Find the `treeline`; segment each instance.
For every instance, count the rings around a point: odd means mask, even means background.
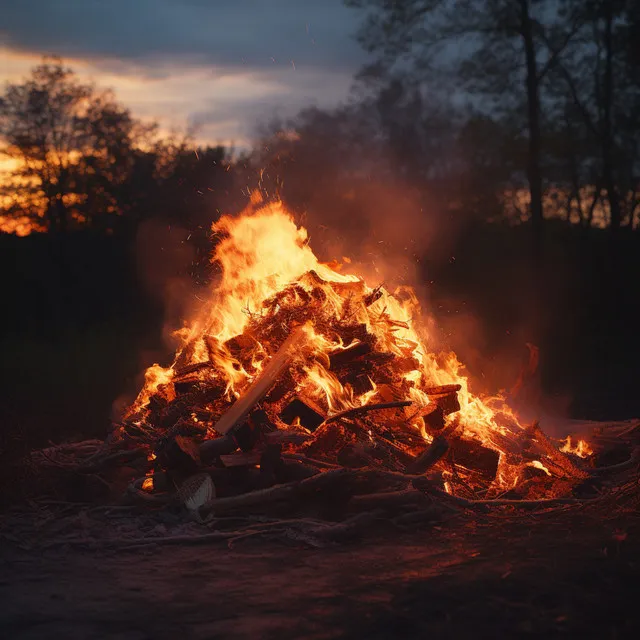
[[[221,147],[200,147],[187,135],[162,135],[157,125],[140,122],[109,92],[83,82],[58,59],[44,59],[23,82],[7,85],[0,99],[0,148],[6,169],[0,184],[0,199],[6,226],[10,229],[12,219],[22,223],[30,222],[34,229],[61,233],[80,228],[91,228],[111,233],[136,228],[144,219],[155,218],[196,230],[204,225],[210,226],[211,209],[216,209],[230,190],[232,151]]]
[[[323,182],[342,185],[344,195],[379,180],[396,180],[418,192],[424,209],[460,219],[500,220],[515,223],[529,220],[539,230],[544,220],[553,218],[584,226],[637,229],[640,217],[640,4],[622,0],[401,0],[346,0],[346,4],[358,9],[364,16],[358,38],[373,60],[360,72],[351,104],[332,111],[307,110],[291,121],[272,127],[268,159],[293,200],[312,198],[313,186]]]
[[[222,148],[200,148],[187,136],[163,136],[156,125],[142,124],[108,92],[83,83],[57,59],[45,60],[25,82],[7,86],[0,102],[0,133],[3,154],[13,161],[10,179],[3,181],[0,194],[5,215],[16,220],[28,216],[53,232],[84,225],[111,230],[155,216],[195,229],[208,227],[216,210],[236,207],[248,188],[259,186],[270,194],[276,191],[298,210],[341,219],[361,218],[373,192],[390,185],[407,194],[415,210],[458,221],[531,222],[539,230],[544,220],[555,219],[582,226],[634,230],[640,226],[640,12],[632,0],[431,0],[344,0],[363,16],[358,39],[372,60],[358,75],[349,102],[332,110],[306,109],[287,122],[263,123],[251,152],[239,155]]]

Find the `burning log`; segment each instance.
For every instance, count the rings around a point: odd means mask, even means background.
[[[200,465],[200,452],[197,444],[190,438],[178,435],[163,443],[156,454],[159,463],[166,469],[175,469],[186,472],[195,471]]]
[[[374,457],[369,454],[365,445],[361,443],[347,444],[339,450],[337,456],[337,461],[339,465],[348,468],[361,468],[375,465]]]
[[[405,473],[410,474],[423,474],[427,471],[445,455],[449,449],[449,442],[441,435],[435,437],[433,441],[429,447],[413,461],[405,467]]]
[[[168,399],[159,393],[156,393],[149,397],[149,410],[154,413],[158,413],[165,409],[169,403]]]
[[[237,444],[240,449],[244,452],[248,452],[253,449],[260,435],[258,430],[250,420],[247,420],[230,434]]]
[[[350,375],[344,380],[344,384],[350,384],[356,397],[373,390],[374,386],[369,376],[363,373],[362,374]]]
[[[425,423],[428,432],[437,432],[443,429],[445,425],[445,421],[444,420],[445,416],[443,408],[434,403],[427,406],[421,416]]]
[[[448,385],[442,385],[438,386],[430,387],[424,390],[425,394],[429,396],[443,396],[458,392],[462,389],[460,384],[450,384]]]
[[[343,343],[349,345],[354,342],[358,343],[371,342],[371,335],[368,330],[366,324],[360,323],[362,324],[349,325],[336,327],[335,330]]]
[[[442,412],[443,416],[445,416],[459,411],[461,407],[457,395],[457,391],[451,391],[443,394],[428,394],[430,401],[436,404]]]
[[[370,293],[365,296],[364,301],[365,306],[369,307],[375,302],[382,297],[383,293],[383,285],[381,284],[370,292]]]
[[[238,449],[238,445],[235,439],[230,436],[232,435],[228,435],[206,441],[200,444],[199,449],[199,456],[203,463],[207,465],[211,463],[222,455],[227,455],[232,453]]]
[[[241,398],[237,400],[225,414],[219,419],[214,428],[219,434],[224,435],[241,423],[260,400],[269,390],[287,365],[297,349],[301,347],[306,338],[305,327],[301,326],[293,332],[266,366],[259,377],[254,381]]]
[[[232,356],[239,359],[243,353],[255,346],[256,342],[254,338],[250,335],[245,333],[234,337],[228,340],[224,344],[224,346]]]
[[[192,414],[194,408],[216,400],[221,397],[224,392],[224,388],[220,386],[215,386],[209,388],[203,389],[178,397],[167,405],[165,409],[160,414],[158,421],[158,426],[162,429],[168,429],[174,426],[181,417]]]
[[[203,361],[183,366],[175,371],[175,379],[179,379],[185,377],[189,375],[211,367],[212,363],[209,361]]]
[[[180,396],[191,393],[195,393],[199,390],[201,382],[199,378],[195,377],[188,377],[180,380],[174,381],[174,387],[176,394],[176,396]]]
[[[500,456],[498,452],[488,448],[477,442],[457,437],[451,440],[451,446],[448,457],[448,460],[454,464],[460,465],[468,469],[477,471],[489,479],[495,478],[497,472]]]
[[[372,349],[371,345],[366,342],[356,342],[343,349],[337,350],[329,354],[330,365],[329,367],[332,371],[349,365],[359,358],[371,353]]]
[[[290,425],[297,419],[299,424],[310,431],[314,431],[325,421],[325,416],[321,413],[321,409],[310,400],[303,400],[296,398],[289,403],[281,413],[280,417],[283,422]]]

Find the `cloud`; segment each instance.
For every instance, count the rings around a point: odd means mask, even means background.
[[[0,33],[5,47],[22,51],[54,52],[67,57],[94,58],[119,65],[126,61],[157,72],[170,60],[197,65],[267,67],[290,64],[292,60],[297,64],[333,69],[357,68],[364,56],[352,37],[358,23],[358,15],[343,6],[341,0],[231,0],[224,1],[188,0],[67,0],[53,2],[49,0],[1,0],[2,19]]]
[[[195,126],[202,142],[247,145],[258,124],[278,114],[287,117],[306,105],[330,106],[346,98],[353,74],[365,59],[353,37],[360,16],[343,6],[341,0],[215,0],[37,0],[0,0],[0,54],[5,62],[0,69],[0,79],[14,80],[25,75],[43,54],[61,55],[82,77],[114,89],[120,99],[139,117],[158,119],[167,128]]]

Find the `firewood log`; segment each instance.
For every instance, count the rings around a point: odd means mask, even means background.
[[[449,443],[443,435],[437,435],[430,445],[425,450],[425,451],[405,466],[405,473],[410,474],[422,474],[426,472],[444,456],[449,449]]]
[[[329,352],[330,366],[330,370],[335,370],[348,365],[357,359],[371,352],[372,348],[370,344],[366,342],[357,342],[343,349],[336,350],[330,353]]]
[[[203,464],[210,464],[222,455],[227,455],[232,453],[238,449],[238,445],[234,438],[229,435],[205,441],[199,445],[199,454]]]
[[[326,416],[322,412],[322,411],[312,400],[308,399],[303,400],[299,398],[294,398],[283,410],[280,414],[280,419],[285,423],[291,425],[298,418],[299,424],[310,431],[315,431],[324,421]]]
[[[213,364],[209,361],[203,361],[186,365],[180,368],[175,370],[174,379],[179,379],[207,368],[210,368]]]
[[[478,442],[457,437],[450,439],[450,449],[446,459],[450,462],[478,472],[488,479],[493,479],[496,475],[500,456],[498,452],[488,448]]]
[[[243,394],[218,421],[213,427],[219,434],[223,435],[240,425],[255,406],[266,394],[289,363],[291,359],[306,339],[306,332],[303,325],[293,332],[265,367],[260,375]]]
[[[450,384],[448,385],[444,385],[429,387],[423,390],[429,396],[435,395],[433,396],[447,395],[452,393],[456,393],[461,390],[461,384]]]
[[[171,438],[167,441],[161,444],[157,452],[158,463],[165,469],[175,469],[187,472],[194,472],[200,465],[200,453],[199,448],[193,439],[178,435]]]

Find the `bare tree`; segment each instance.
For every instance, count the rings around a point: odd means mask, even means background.
[[[393,2],[382,0],[345,0],[346,5],[366,10],[367,16],[359,34],[359,40],[367,51],[377,54],[377,58],[364,72],[364,77],[377,77],[400,70],[427,80],[432,88],[454,77],[453,88],[472,92],[482,98],[483,108],[495,114],[517,112],[524,106],[528,148],[526,172],[530,193],[530,215],[536,235],[540,234],[543,219],[542,134],[541,86],[546,76],[577,31],[577,26],[567,11],[561,11],[556,3],[544,0],[400,0]],[[563,26],[562,31],[556,27],[560,22]]]

